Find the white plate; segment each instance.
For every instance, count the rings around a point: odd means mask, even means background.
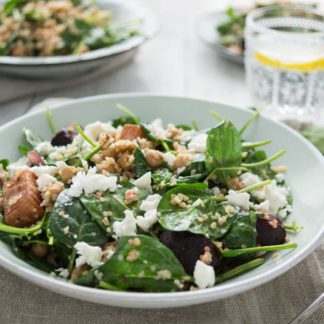
[[[238,54],[229,49],[222,45],[218,41],[218,36],[217,27],[222,23],[227,20],[226,12],[209,12],[199,16],[197,20],[197,30],[199,38],[208,46],[223,57],[229,60],[237,63],[244,64],[244,55]]]
[[[246,133],[246,140],[252,141],[266,139],[272,139],[272,144],[268,146],[268,153],[272,154],[282,149],[287,149],[287,154],[280,159],[279,163],[287,165],[288,169],[287,179],[292,188],[294,199],[294,211],[290,219],[296,219],[298,223],[304,226],[304,230],[291,238],[298,244],[298,248],[280,252],[280,257],[275,259],[270,257],[265,264],[247,273],[209,289],[195,291],[172,293],[153,293],[117,292],[77,286],[62,279],[54,278],[32,267],[15,257],[10,250],[4,243],[0,241],[0,264],[10,271],[36,284],[61,294],[92,302],[125,307],[148,308],[176,307],[202,303],[231,296],[240,293],[274,279],[291,268],[306,257],[319,243],[324,231],[324,224],[323,220],[324,212],[323,186],[324,180],[324,158],[312,145],[296,132],[284,125],[261,116],[257,121],[250,126]],[[150,121],[158,117],[162,118],[165,123],[185,124],[195,120],[201,128],[206,128],[216,124],[208,112],[212,109],[234,122],[238,127],[242,126],[250,115],[248,111],[206,101],[175,97],[134,94],[120,94],[92,97],[78,100],[57,106],[53,111],[54,120],[57,127],[65,127],[71,121],[78,121],[83,125],[97,120],[106,121],[121,115],[115,107],[116,103],[121,103],[128,107],[144,121]],[[36,112],[17,119],[0,128],[1,145],[0,150],[0,159],[8,158],[13,162],[18,156],[17,146],[23,142],[22,128],[27,126],[45,139],[51,139],[51,134],[43,112]],[[307,272],[304,279],[307,280]]]
[[[132,37],[115,45],[87,52],[82,54],[74,55],[39,57],[24,57],[0,56],[0,72],[14,76],[29,78],[64,78],[71,77],[97,69],[103,65],[109,65],[104,70],[108,70],[122,64],[133,56],[136,52],[139,46],[156,34],[158,29],[158,22],[154,14],[140,2],[129,0],[97,0],[96,3],[100,8],[110,10],[113,16],[113,21],[141,21],[139,25],[140,35]]]

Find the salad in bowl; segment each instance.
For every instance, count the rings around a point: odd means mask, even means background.
[[[45,112],[53,135],[51,139],[42,139],[31,129],[24,129],[25,143],[19,146],[21,157],[16,161],[8,161],[4,156],[0,163],[0,206],[2,217],[0,225],[0,237],[17,257],[51,276],[62,278],[78,285],[114,291],[171,292],[201,290],[213,287],[262,265],[270,252],[275,259],[279,250],[296,248],[297,244],[290,240],[288,233],[296,234],[301,228],[287,220],[292,211],[292,193],[285,179],[286,166],[271,164],[285,154],[284,149],[268,157],[262,147],[271,143],[268,139],[252,142],[244,140],[244,132],[259,114],[256,110],[240,129],[213,110],[214,126],[207,129],[199,129],[195,121],[192,125],[168,123],[165,127],[162,120],[142,121],[125,106],[117,104],[123,115],[110,121],[98,121],[81,126],[76,120],[63,129],[57,130],[49,111]]]

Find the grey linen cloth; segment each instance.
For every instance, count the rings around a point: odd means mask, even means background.
[[[49,324],[68,323],[80,324],[85,323],[130,323],[134,324],[141,323],[182,323],[255,324],[284,324],[288,323],[324,291],[324,244],[321,244],[318,248],[299,264],[281,276],[259,287],[227,299],[189,307],[168,309],[153,309],[149,310],[141,309],[142,305],[138,304],[138,309],[119,308],[94,304],[62,296],[38,287],[12,274],[0,267],[0,323],[6,324],[25,323],[23,324],[45,323]],[[324,323],[324,304],[304,323],[315,324]],[[38,105],[31,110],[38,110],[69,99],[64,98],[58,99],[48,99]]]

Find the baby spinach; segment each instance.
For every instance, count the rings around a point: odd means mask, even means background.
[[[23,129],[25,130],[23,130],[25,134],[26,140],[32,147],[33,148],[34,148],[39,144],[43,142],[43,140],[32,132],[32,131],[26,128]]]
[[[0,165],[2,165],[3,169],[6,170],[7,170],[7,168],[10,163],[8,159],[4,159],[0,160]]]
[[[158,221],[165,229],[173,231],[188,231],[193,233],[205,235],[207,237],[217,239],[225,235],[229,229],[234,218],[238,211],[238,208],[230,206],[232,213],[227,212],[229,205],[212,200],[210,192],[207,187],[201,183],[195,184],[182,184],[168,191],[163,197],[158,207]],[[188,199],[186,202],[187,206],[183,209],[178,205],[171,203],[172,197],[178,194],[184,194]],[[204,202],[197,206],[192,206],[198,198]]]
[[[205,157],[206,159],[206,169],[216,175],[219,181],[226,183],[229,177],[236,175],[236,171],[230,170],[216,170],[219,168],[223,168],[240,167],[242,160],[242,150],[241,139],[239,133],[233,124],[229,120],[225,120],[221,122],[215,127],[211,129],[208,133]]]
[[[18,148],[18,150],[21,154],[26,155],[30,150],[31,152],[31,148],[27,146],[23,145],[19,145]]]
[[[124,116],[117,118],[112,121],[112,126],[116,128],[119,126],[124,126],[126,124],[135,124],[134,120],[131,117],[127,116]]]
[[[275,174],[272,170],[270,164],[266,164],[256,167],[250,168],[250,172],[251,172],[258,175],[263,179],[273,179],[275,175]],[[263,161],[267,159],[267,155],[265,151],[261,150],[260,151],[256,151],[250,152],[243,162],[248,163],[255,163]]]
[[[120,238],[116,250],[111,259],[97,269],[99,273],[102,273],[102,281],[124,290],[128,289],[155,292],[177,291],[182,290],[181,282],[190,280],[190,278],[185,272],[181,264],[171,251],[157,239],[149,236],[141,235],[136,236],[125,236]]]
[[[143,154],[141,149],[137,147],[134,153],[135,163],[135,169],[136,177],[139,178],[146,173],[149,172],[149,167],[145,158],[144,154]]]
[[[233,221],[230,229],[226,235],[222,240],[223,244],[228,248],[233,248],[252,247],[256,246],[256,220],[255,216],[253,212],[248,213],[246,212],[242,212],[237,214]]]
[[[107,241],[107,237],[105,233],[94,220],[92,220],[87,210],[82,205],[79,199],[70,197],[67,190],[63,190],[58,197],[48,222],[48,227],[56,242],[60,243],[72,249],[78,241],[83,241],[91,245],[99,246],[105,244]]]

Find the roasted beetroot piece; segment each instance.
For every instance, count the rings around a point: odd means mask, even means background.
[[[41,206],[42,199],[40,193],[37,188],[36,182],[36,178],[33,172],[24,170],[17,176],[12,177],[10,180],[5,182],[3,186],[3,191],[4,219],[6,224],[16,227],[27,227],[37,222],[44,214],[44,210]]]
[[[140,127],[141,126],[130,124],[125,124],[122,129],[120,136],[121,139],[133,140],[137,138],[142,138],[146,136]]]
[[[63,129],[56,133],[51,142],[52,145],[55,146],[64,146],[72,143],[74,138],[76,135],[77,134],[74,128],[72,127],[64,129]]]
[[[257,217],[256,226],[257,232],[256,243],[262,246],[275,245],[279,245],[285,243],[286,231],[281,221],[277,217],[273,216],[266,215],[262,217]]]
[[[195,234],[188,232],[173,232],[167,231],[162,233],[160,238],[162,243],[166,245],[175,255],[179,260],[188,274],[192,275],[194,271],[195,265],[198,259],[214,267],[218,265],[220,259],[216,247],[204,236],[199,234]]]
[[[34,165],[39,166],[39,165],[43,165],[45,164],[44,161],[43,157],[42,157],[35,151],[29,151],[27,154],[28,159],[29,159],[33,166]]]

